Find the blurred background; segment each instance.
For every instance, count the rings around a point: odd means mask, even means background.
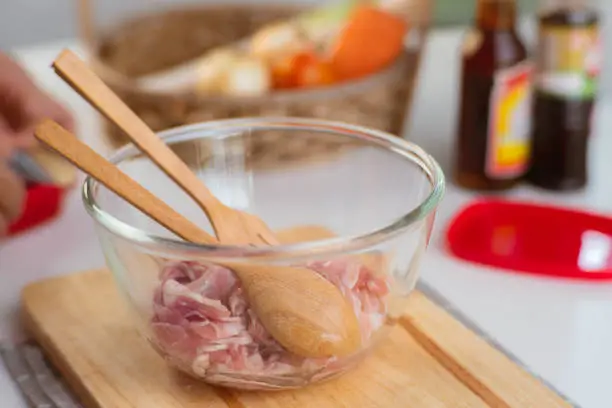
[[[0,49],[4,50],[20,46],[25,46],[47,41],[76,36],[76,4],[78,0],[2,0],[0,16]],[[469,24],[473,18],[476,0],[435,0],[434,28],[442,28]],[[130,9],[130,0],[107,0],[96,2],[96,14],[103,19],[111,19]],[[608,26],[609,16],[612,16],[612,1],[592,0],[602,10],[603,30],[605,35],[610,41],[604,41],[604,55],[612,55],[612,30]],[[537,10],[539,0],[518,0],[519,9],[523,17],[532,14]],[[612,91],[612,78],[604,70],[601,87],[602,92],[608,93]],[[317,4],[323,1],[311,0],[283,0],[287,3]],[[225,0],[222,2],[257,3],[257,0]],[[214,0],[201,0],[205,2],[214,2]],[[605,61],[605,67],[610,65]]]
[[[78,0],[2,0],[2,11],[0,15],[0,47],[5,48],[59,38],[74,36],[76,28],[75,5]],[[468,24],[473,17],[476,0],[436,0],[435,25],[442,26]],[[101,10],[95,10],[112,18],[113,15],[118,15],[130,7],[130,0],[107,0],[98,2]],[[536,9],[538,0],[519,0],[518,4],[522,13],[527,14],[532,12]],[[321,1],[311,0],[284,0],[289,3],[321,3]],[[257,4],[257,0],[243,0],[239,3],[253,2]],[[23,23],[27,18],[28,24]],[[223,0],[224,4],[229,0]]]

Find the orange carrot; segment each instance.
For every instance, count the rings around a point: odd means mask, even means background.
[[[273,88],[276,89],[285,89],[292,88],[296,86],[296,82],[295,77],[293,66],[293,56],[279,59],[273,63],[271,69]]]
[[[275,89],[304,88],[328,85],[334,82],[334,75],[330,64],[321,60],[314,52],[301,52],[276,61],[273,66],[272,71],[273,85]]]
[[[296,57],[295,62],[296,80],[297,86],[303,88],[314,87],[318,87],[332,84],[335,78],[330,64],[323,61],[314,54],[303,54]]]
[[[363,5],[357,8],[340,34],[332,51],[331,60],[332,67],[336,75],[342,79],[351,79],[372,74],[384,68],[393,62],[401,53],[404,46],[403,40],[407,30],[407,24],[403,19],[372,6]]]

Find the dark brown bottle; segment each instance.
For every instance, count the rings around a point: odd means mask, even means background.
[[[596,85],[600,67],[597,13],[579,1],[557,1],[539,15],[539,42],[536,74],[533,128],[532,139],[532,162],[527,178],[530,183],[551,190],[573,190],[580,189],[586,185],[588,180],[588,142],[591,131],[591,119],[596,93]]]
[[[530,142],[531,86],[533,69],[528,59],[526,50],[515,29],[517,8],[515,0],[478,0],[475,26],[466,37],[463,45],[460,107],[454,175],[455,182],[462,187],[479,190],[502,190],[514,186],[523,176],[528,166]]]

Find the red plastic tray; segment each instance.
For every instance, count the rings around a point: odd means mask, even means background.
[[[550,206],[496,199],[481,199],[470,204],[461,210],[450,223],[446,235],[446,243],[449,251],[458,258],[472,262],[504,269],[519,273],[527,273],[562,278],[590,280],[612,280],[612,218],[582,211]]]
[[[31,185],[28,189],[24,211],[19,219],[14,222],[9,228],[9,236],[13,236],[20,233],[38,226],[56,217],[60,213],[62,206],[66,189],[51,185]]]

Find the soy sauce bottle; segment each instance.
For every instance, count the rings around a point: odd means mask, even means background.
[[[460,115],[458,126],[454,178],[456,184],[465,188],[480,190],[503,190],[512,187],[524,176],[529,164],[530,149],[531,88],[533,77],[533,70],[524,45],[515,28],[517,9],[515,0],[478,0],[474,26],[465,38],[462,50],[462,61]]]
[[[539,37],[535,91],[534,121],[532,139],[532,164],[526,180],[533,184],[546,189],[555,190],[575,190],[583,188],[588,183],[588,143],[591,130],[591,119],[596,97],[597,83],[600,70],[599,19],[595,10],[588,7],[587,1],[567,0],[550,0],[542,3],[539,18]]]

